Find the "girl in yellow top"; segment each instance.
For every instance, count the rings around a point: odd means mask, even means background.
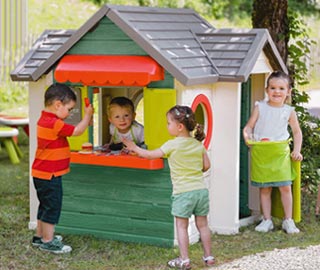
[[[136,152],[141,157],[152,159],[158,158],[166,156],[168,159],[173,187],[172,204],[172,214],[176,219],[176,226],[178,241],[181,256],[168,262],[168,266],[172,268],[183,269],[191,269],[190,260],[188,254],[188,248],[189,244],[188,231],[189,218],[194,214],[197,228],[199,231],[204,251],[203,261],[209,266],[214,264],[214,258],[211,254],[211,234],[208,225],[207,217],[209,210],[209,195],[203,179],[203,172],[207,171],[210,167],[210,162],[206,150],[200,141],[204,140],[204,134],[202,130],[195,120],[194,114],[190,108],[186,106],[180,106],[176,105],[167,112],[167,126],[169,134],[177,138],[168,141],[162,145],[159,149],[151,150],[146,150],[139,147],[130,140],[124,139],[123,141],[128,150]],[[197,130],[194,139],[190,134],[197,126]]]

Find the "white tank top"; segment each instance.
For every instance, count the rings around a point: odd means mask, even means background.
[[[125,138],[133,141],[137,144],[145,143],[144,142],[144,128],[141,124],[134,120],[132,123],[130,130],[127,133],[123,134],[118,131],[116,127],[112,124],[110,124],[109,128],[110,134],[112,137],[112,142],[114,143],[118,143],[122,142],[122,139]]]
[[[286,104],[281,107],[273,107],[269,105],[266,101],[255,102],[258,106],[259,112],[259,116],[254,128],[254,140],[259,141],[263,138],[267,138],[271,141],[280,141],[287,140],[290,135],[288,131],[288,124],[291,113],[294,109],[294,108]]]

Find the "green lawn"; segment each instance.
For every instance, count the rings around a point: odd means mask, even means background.
[[[45,253],[31,246],[30,241],[34,231],[28,230],[29,212],[29,196],[28,192],[29,180],[28,147],[28,139],[21,130],[19,137],[19,143],[24,153],[24,157],[19,165],[11,165],[6,152],[2,149],[0,153],[0,237],[1,256],[0,270],[13,269],[17,270],[24,269],[50,270],[65,269],[71,270],[82,269],[108,270],[143,269],[167,269],[166,262],[177,255],[177,248],[161,248],[143,244],[136,244],[98,239],[90,236],[63,235],[65,242],[73,247],[72,254],[56,255]],[[283,248],[295,246],[304,247],[310,245],[320,244],[317,235],[320,235],[320,221],[316,221],[313,216],[315,196],[307,196],[303,194],[303,220],[298,226],[302,232],[297,235],[288,235],[280,230],[281,224],[280,220],[276,220],[276,231],[266,234],[255,233],[253,225],[242,229],[239,234],[225,236],[213,234],[212,239],[213,251],[219,264],[250,254],[276,248]],[[204,269],[201,259],[202,253],[200,243],[190,246],[190,253],[193,269]]]

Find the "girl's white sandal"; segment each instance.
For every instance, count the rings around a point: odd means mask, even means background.
[[[202,258],[203,260],[207,267],[208,266],[213,266],[215,263],[215,258],[212,256],[207,256],[209,257],[204,257]]]

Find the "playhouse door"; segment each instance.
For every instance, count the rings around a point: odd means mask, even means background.
[[[248,120],[250,116],[251,110],[251,80],[249,77],[248,81],[242,84],[241,95],[241,115],[240,146],[240,192],[239,197],[240,201],[239,203],[240,207],[239,212],[239,218],[246,217],[250,215],[250,210],[248,206],[249,198],[248,175],[249,171],[248,170],[248,165],[249,159],[247,146],[246,146],[242,135],[242,131]]]

